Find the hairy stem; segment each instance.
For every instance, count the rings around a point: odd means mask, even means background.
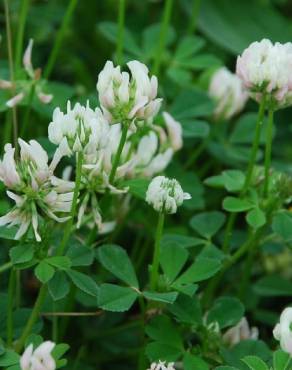
[[[266,140],[265,157],[264,168],[265,166],[264,173],[265,178],[264,181],[264,196],[266,196],[268,191],[269,183],[269,172],[271,164],[272,145],[273,137],[274,116],[274,112],[273,108],[269,108],[268,118],[267,135]]]
[[[159,273],[158,275],[159,266],[160,248],[161,239],[163,231],[165,216],[163,212],[160,212],[159,214],[157,227],[156,232],[154,248],[153,259],[150,278],[150,289],[155,292],[157,285]]]
[[[109,182],[112,183],[113,183],[115,178],[116,172],[120,162],[120,158],[127,138],[127,134],[129,126],[128,122],[125,122],[122,126],[122,133],[117,151],[116,155],[115,155],[113,164],[109,178]]]

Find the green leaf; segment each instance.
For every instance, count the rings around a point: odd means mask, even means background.
[[[181,124],[183,131],[183,137],[186,138],[192,138],[190,139],[197,138],[204,138],[208,137],[210,132],[210,128],[209,124],[205,121],[191,119],[193,120],[182,120]]]
[[[284,211],[277,213],[273,218],[272,224],[272,228],[275,233],[282,237],[284,241],[288,242],[292,242],[292,216],[290,212],[286,211]]]
[[[174,244],[181,247],[188,248],[204,244],[205,240],[194,237],[176,234],[164,234],[161,240],[161,248],[166,247],[169,245],[174,245]]]
[[[49,291],[52,298],[55,301],[59,300],[63,298],[68,294],[70,290],[70,286],[66,275],[65,272],[61,271],[56,271],[54,277],[49,281],[48,286]]]
[[[186,249],[182,247],[175,244],[169,244],[161,248],[160,258],[160,262],[162,269],[164,273],[167,277],[170,284],[178,275],[185,264],[188,258],[188,253]]]
[[[288,365],[290,361],[290,354],[281,350],[278,350],[274,352],[273,357],[273,369],[276,370],[286,370],[288,369]]]
[[[91,277],[80,272],[75,270],[66,270],[67,275],[69,276],[75,286],[81,290],[89,295],[96,297],[98,294],[98,288],[96,283]]]
[[[9,240],[13,240],[15,239],[15,235],[17,231],[17,228],[15,227],[8,228],[7,226],[1,226],[0,229],[0,238]]]
[[[130,286],[134,287],[138,289],[139,285],[135,271],[131,261],[128,256],[125,250],[117,245],[112,245],[104,245],[98,248],[97,255],[98,259],[103,266],[115,276]]]
[[[60,344],[55,344],[57,345],[53,348],[52,353],[53,358],[56,360],[60,359],[69,349],[70,348],[68,344],[64,343],[58,343]]]
[[[197,258],[197,260],[178,278],[175,282],[175,284],[184,284],[193,283],[205,280],[216,274],[220,269],[221,265],[219,261],[214,259],[202,258]]]
[[[164,293],[154,292],[145,291],[142,293],[145,298],[151,301],[155,301],[164,303],[173,304],[175,301],[178,295],[178,293],[176,292],[162,292]]]
[[[179,62],[195,54],[204,47],[205,43],[206,43],[204,39],[199,37],[193,36],[187,36],[182,38],[178,44],[178,45],[174,54],[174,56],[175,62]]]
[[[19,245],[10,249],[9,253],[11,260],[13,264],[24,263],[28,262],[32,260],[34,255],[34,249],[33,245],[29,244],[21,244],[23,245]]]
[[[182,350],[175,347],[174,346],[163,343],[157,342],[152,342],[147,345],[145,351],[147,356],[150,360],[152,362],[156,362],[160,360],[162,357],[165,361],[169,362],[173,362],[177,360],[181,355],[182,354]]]
[[[123,312],[129,310],[134,303],[138,296],[138,293],[134,290],[128,287],[122,287],[117,285],[109,284],[102,284],[99,291],[98,302],[99,307],[107,311],[119,312]]]
[[[202,324],[202,314],[199,300],[196,296],[194,297],[190,297],[181,293],[174,304],[168,307],[168,309],[177,319],[180,322],[191,325],[196,324]]]
[[[233,2],[231,7],[229,0],[204,0],[200,9],[198,24],[200,31],[204,34],[212,41],[222,48],[236,55],[240,53],[253,42],[265,38],[281,42],[287,42],[291,40],[292,34],[290,24],[287,18],[285,19],[272,3],[263,3],[260,5],[252,0],[238,1]]]
[[[71,264],[73,267],[76,266],[88,266],[92,264],[94,259],[94,254],[93,250],[89,247],[88,247],[84,245],[75,244],[71,245],[66,254],[69,259],[71,260]]]
[[[153,340],[157,341],[161,343],[170,345],[178,349],[183,349],[183,344],[181,336],[176,326],[172,322],[168,316],[162,315],[154,317],[146,327],[145,330],[148,336]]]
[[[12,350],[6,350],[5,353],[0,356],[0,367],[6,367],[14,365],[18,363],[19,363],[20,357],[17,353]]]
[[[243,212],[251,209],[254,205],[249,200],[245,199],[241,199],[233,197],[226,197],[223,202],[223,207],[226,211],[233,212]]]
[[[36,276],[40,282],[41,281],[44,284],[48,282],[54,276],[55,270],[52,266],[51,266],[44,260],[45,261],[41,261],[36,267],[34,271]]]
[[[215,370],[240,370],[236,368],[231,366],[218,366],[220,367],[216,367]]]
[[[260,279],[254,284],[253,285],[253,289],[255,293],[261,296],[273,297],[288,296],[292,296],[292,286],[290,281],[280,276],[276,275],[268,275],[270,276],[265,276]]]
[[[124,188],[129,188],[129,193],[136,197],[136,198],[140,199],[144,201],[146,196],[146,192],[150,183],[150,180],[148,179],[139,178],[137,179],[132,179],[126,180],[121,182],[121,186]]]
[[[266,218],[265,214],[262,210],[258,208],[254,208],[247,213],[246,218],[247,221],[250,226],[256,229],[257,229],[263,226],[266,222]]]
[[[71,262],[68,256],[53,256],[53,257],[49,257],[45,259],[46,262],[51,265],[61,270],[66,270],[70,268],[71,266]]]
[[[195,356],[189,353],[186,353],[184,356],[183,360],[184,370],[195,370],[193,369],[200,370],[208,370],[209,368],[208,364],[198,356]]]
[[[243,187],[245,182],[245,175],[242,171],[236,170],[227,170],[222,172],[222,181],[226,189],[231,192],[236,192],[240,191]]]
[[[230,141],[235,144],[252,144],[254,137],[254,132],[257,119],[257,113],[248,113],[241,116],[237,121],[233,131],[230,137]],[[263,144],[265,143],[266,139],[267,120],[265,118],[261,132],[260,139],[260,143]]]
[[[222,213],[217,211],[213,211],[211,212],[207,212],[201,213],[192,217],[190,221],[190,226],[198,233],[202,236],[209,239],[210,238],[216,234],[224,224],[225,222],[225,215]]]
[[[269,370],[269,368],[263,361],[263,360],[255,356],[247,356],[243,358],[242,361],[247,364],[248,367],[252,370]]]
[[[230,297],[221,297],[215,301],[212,308],[209,311],[207,317],[207,322],[210,323],[217,322],[221,330],[227,327],[236,325],[244,315],[244,307],[242,303],[236,298]]]

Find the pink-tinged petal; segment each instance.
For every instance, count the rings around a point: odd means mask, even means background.
[[[11,81],[5,80],[1,80],[0,78],[0,89],[11,89],[15,86],[14,85]]]
[[[12,98],[6,102],[6,105],[11,108],[15,106],[20,103],[23,99],[25,95],[24,94],[22,91],[21,93],[20,93],[16,95]]]
[[[23,64],[25,69],[29,76],[33,78],[34,73],[33,72],[33,68],[31,59],[33,43],[33,39],[30,39],[27,47],[24,53],[23,58]]]
[[[52,100],[53,99],[53,95],[51,94],[46,94],[42,92],[40,92],[37,94],[40,101],[45,104],[49,104]]]
[[[25,350],[20,359],[20,364],[21,370],[30,370],[31,360],[32,355],[33,351],[33,346],[31,343]]]

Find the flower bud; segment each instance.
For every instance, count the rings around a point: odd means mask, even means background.
[[[170,214],[176,213],[178,207],[182,205],[184,200],[192,199],[189,193],[184,193],[179,182],[175,179],[170,179],[163,176],[156,176],[150,183],[148,189],[146,193],[146,202],[151,205],[156,211],[165,213]]]
[[[156,99],[158,84],[156,76],[148,77],[148,68],[143,64],[137,61],[131,61],[127,64],[131,73],[131,79],[128,72],[121,72],[120,66],[115,67],[111,61],[107,61],[103,69],[98,76],[97,88],[102,109],[105,116],[109,119],[110,123],[120,123],[129,120],[139,119],[140,120],[152,120],[160,108],[161,104],[161,99]]]
[[[149,370],[175,370],[174,363],[166,363],[164,360],[163,362],[159,360],[159,362],[157,363],[152,363]]]
[[[176,121],[169,113],[165,112],[163,112],[163,116],[166,126],[170,141],[171,146],[174,151],[177,151],[181,149],[183,145],[182,132],[182,128],[180,122]]]

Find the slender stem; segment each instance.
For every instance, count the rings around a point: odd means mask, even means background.
[[[267,134],[266,141],[265,156],[265,160],[264,164],[265,168],[264,176],[265,174],[264,187],[264,195],[266,196],[268,191],[269,183],[269,171],[271,164],[272,145],[273,137],[274,116],[274,110],[270,107],[268,114],[268,119]]]
[[[158,278],[159,274],[158,273],[159,267],[160,247],[161,239],[163,231],[165,216],[163,212],[160,212],[159,214],[157,227],[156,232],[154,250],[152,266],[151,270],[150,283],[150,287],[152,291],[155,291],[157,286]]]
[[[123,54],[124,40],[124,36],[125,16],[125,10],[126,0],[119,0],[118,22],[118,30],[117,49],[116,51],[117,55],[117,60],[118,64],[122,64],[123,62]]]
[[[248,165],[246,178],[244,186],[242,191],[243,195],[247,190],[250,184],[252,177],[255,164],[258,150],[260,141],[261,130],[262,128],[265,111],[266,102],[266,98],[265,95],[264,95],[260,104],[258,114],[255,131],[255,134],[252,147],[249,163]]]
[[[196,30],[197,22],[199,14],[201,4],[201,0],[193,0],[193,6],[192,10],[191,19],[188,30],[188,34],[194,34]]]
[[[233,230],[234,225],[236,220],[237,214],[235,213],[230,213],[228,217],[228,219],[224,235],[224,237],[222,249],[224,253],[228,253]]]
[[[6,263],[1,266],[0,267],[0,273],[6,272],[5,271],[10,269],[10,267],[11,269],[13,265],[12,262],[8,262]]]
[[[265,95],[264,95],[259,107],[258,115],[256,124],[255,133],[253,141],[251,153],[248,166],[244,185],[242,191],[239,193],[241,198],[246,192],[249,186],[252,179],[253,172],[255,164],[260,141],[261,131],[263,123],[264,116],[266,103],[266,99]],[[232,213],[229,216],[225,232],[223,244],[223,250],[226,254],[229,250],[230,241],[232,236],[233,230],[237,215]]]
[[[53,312],[50,313],[52,314],[48,316],[52,316],[52,337],[54,342],[57,343],[58,341],[58,315],[56,315],[56,305],[54,301],[53,304]]]
[[[120,160],[121,155],[127,138],[127,134],[129,126],[128,122],[125,122],[123,125],[122,129],[122,133],[117,151],[116,155],[115,155],[113,164],[109,178],[109,182],[111,183],[115,182],[114,181],[116,173]]]
[[[38,318],[41,309],[45,299],[47,292],[47,285],[42,285],[39,291],[39,293],[32,311],[30,316],[20,338],[19,339],[15,347],[16,352],[21,352],[27,338],[30,334],[33,327]]]
[[[77,160],[76,171],[75,186],[74,191],[71,209],[70,216],[70,220],[67,222],[62,241],[61,242],[58,249],[57,248],[56,254],[60,256],[61,255],[63,254],[69,240],[72,229],[74,219],[76,212],[77,205],[80,187],[81,185],[82,166],[83,160],[83,156],[82,152],[78,152],[80,153],[77,153],[77,157],[76,162]]]
[[[9,282],[8,289],[8,298],[7,319],[7,345],[9,348],[12,344],[13,340],[13,312],[14,304],[15,284],[15,271],[13,268],[10,272]]]
[[[153,72],[154,75],[158,76],[159,74],[161,63],[162,57],[164,52],[168,28],[170,21],[173,5],[173,0],[165,0],[165,2],[162,21],[161,25],[159,38],[157,46],[156,55],[156,57],[154,61]]]
[[[58,54],[62,45],[67,28],[72,17],[74,11],[76,7],[78,0],[70,0],[60,28],[58,32],[54,43],[53,48],[44,71],[44,78],[48,79],[52,71],[54,66],[57,59]]]
[[[26,130],[28,126],[29,121],[31,112],[32,102],[34,97],[35,89],[35,84],[33,84],[30,89],[28,100],[28,104],[27,104],[22,125],[20,132],[20,137],[23,137],[26,132]]]
[[[187,161],[184,167],[184,169],[188,169],[192,166],[203,151],[206,147],[208,143],[209,140],[207,139],[203,141],[202,141],[198,147],[193,152]]]
[[[21,270],[17,270],[16,272],[15,293],[15,306],[16,308],[20,308],[21,304]]]
[[[20,5],[19,18],[18,22],[17,35],[16,41],[15,60],[15,64],[16,70],[20,67],[23,48],[24,31],[29,7],[30,0],[21,0]]]
[[[8,59],[9,61],[10,79],[13,84],[15,80],[14,71],[13,59],[12,40],[11,26],[10,19],[9,8],[8,4],[8,0],[4,0],[5,15],[6,29],[7,37]],[[14,145],[17,152],[17,142],[18,132],[17,115],[16,106],[13,106],[12,109],[13,125],[13,129]],[[14,87],[12,90],[12,95],[14,92]]]

